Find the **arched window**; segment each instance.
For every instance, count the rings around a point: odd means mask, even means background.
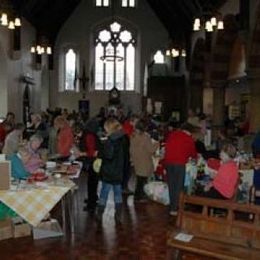
[[[162,52],[163,51],[158,50],[155,54],[153,59],[154,59],[155,64],[164,64],[164,56]]]
[[[107,0],[96,0],[96,7],[108,7],[110,3],[109,2],[111,1]]]
[[[135,7],[135,4],[136,6],[135,0],[121,0],[121,6],[124,7]]]
[[[66,52],[65,57],[65,90],[75,90],[76,88],[76,81],[75,83],[76,75],[76,54],[74,50],[72,49],[70,49]]]
[[[134,90],[135,76],[135,44],[136,42],[131,32],[122,27],[119,23],[115,22],[97,32],[97,35],[95,41],[95,90],[109,90],[115,87],[119,90]]]

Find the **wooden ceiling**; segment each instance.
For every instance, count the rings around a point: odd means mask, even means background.
[[[12,3],[15,9],[31,23],[35,26],[39,35],[44,35],[50,39],[50,41],[54,42],[59,31],[62,26],[77,6],[81,0],[10,0]],[[191,32],[193,19],[204,10],[216,10],[228,0],[146,0],[150,5],[169,33],[169,37],[186,38]],[[91,0],[83,0],[86,1],[95,1]]]

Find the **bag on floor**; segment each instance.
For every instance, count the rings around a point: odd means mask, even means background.
[[[147,196],[152,200],[163,204],[165,205],[169,205],[169,195],[168,186],[165,182],[159,181],[154,181],[147,183],[144,187],[144,191]]]

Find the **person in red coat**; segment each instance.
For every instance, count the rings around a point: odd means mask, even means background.
[[[57,153],[63,157],[69,157],[71,153],[71,150],[74,144],[74,137],[73,132],[67,120],[62,116],[59,116],[55,118],[54,123],[55,128],[58,130],[57,141]]]
[[[190,158],[197,158],[197,153],[194,140],[193,139],[192,134],[196,129],[190,124],[186,123],[182,125],[181,129],[179,129],[170,133],[166,141],[165,148],[165,159],[164,157],[166,167],[167,175],[167,180],[169,188],[170,206],[170,215],[176,216],[177,214],[179,200],[179,196],[184,187],[185,171],[185,166],[189,159]]]

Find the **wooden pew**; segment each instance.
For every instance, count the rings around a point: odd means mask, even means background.
[[[182,252],[188,252],[218,259],[260,259],[260,207],[255,205],[241,204],[235,202],[229,201],[206,198],[181,194],[177,223],[177,231],[169,232],[167,243],[169,247],[174,249],[176,254],[174,258],[177,259],[182,256]],[[185,242],[179,241],[173,238],[180,232],[195,235],[190,242]]]

